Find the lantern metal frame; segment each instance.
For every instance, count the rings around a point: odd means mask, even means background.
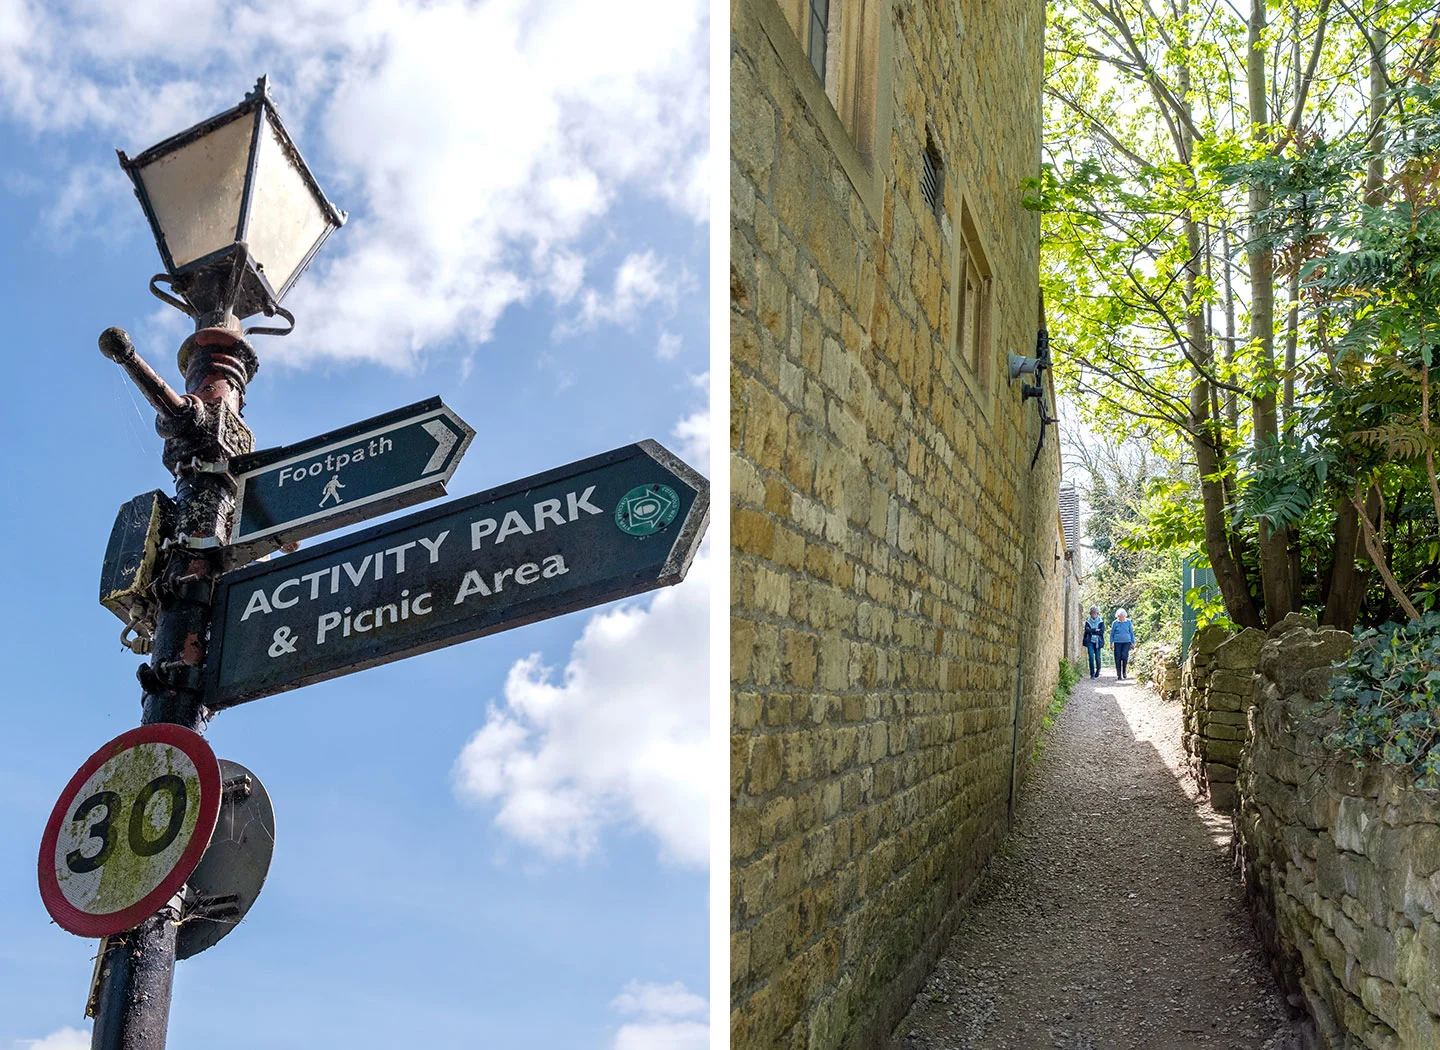
[[[279,304],[332,233],[346,222],[347,214],[330,203],[285,127],[269,94],[268,77],[262,75],[241,103],[168,138],[132,158],[117,149],[118,162],[130,178],[167,270],[150,278],[151,293],[195,319],[199,327],[216,324],[238,328],[238,320],[256,314],[279,315],[289,321],[289,328],[251,327],[244,334],[287,334],[294,329],[294,316]],[[141,169],[230,123],[252,118],[247,166],[240,195],[234,242],[178,267],[141,176]],[[267,115],[277,141],[315,199],[328,224],[281,287],[276,289],[249,251],[248,240],[259,150]],[[158,282],[168,283],[172,295],[157,287]]]

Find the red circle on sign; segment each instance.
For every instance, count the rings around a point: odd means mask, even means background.
[[[199,735],[184,727],[162,723],[137,727],[118,736],[101,747],[75,772],[55,805],[42,837],[38,865],[40,895],[50,915],[61,928],[78,935],[89,937],[105,936],[131,929],[170,900],[194,871],[205,851],[218,820],[222,792],[218,762],[207,742]],[[200,786],[198,815],[193,834],[170,871],[142,899],[116,912],[92,913],[77,908],[64,896],[56,870],[55,854],[61,829],[78,792],[101,766],[122,753],[144,744],[170,745],[184,753],[196,769]]]

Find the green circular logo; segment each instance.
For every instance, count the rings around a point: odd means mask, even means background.
[[[666,528],[675,518],[680,508],[680,499],[674,490],[664,484],[651,484],[631,489],[620,499],[615,511],[615,522],[622,531],[631,536],[642,537],[650,536]]]

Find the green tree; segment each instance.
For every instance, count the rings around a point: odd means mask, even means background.
[[[1092,429],[1141,436],[1172,463],[1178,502],[1198,502],[1200,533],[1231,620],[1259,627],[1303,606],[1314,607],[1329,623],[1350,627],[1368,594],[1360,551],[1385,574],[1371,543],[1397,471],[1394,454],[1365,478],[1337,467],[1346,455],[1321,418],[1338,375],[1361,365],[1331,362],[1335,327],[1370,315],[1337,284],[1322,293],[1316,284],[1341,270],[1310,265],[1339,242],[1320,232],[1330,219],[1321,202],[1288,191],[1327,165],[1359,181],[1338,196],[1351,206],[1391,207],[1383,160],[1405,136],[1414,106],[1395,105],[1391,68],[1408,84],[1423,80],[1437,41],[1433,7],[1413,2],[1342,4],[1305,0],[1271,11],[1259,0],[1245,10],[1184,0],[1066,0],[1051,6],[1048,39],[1046,164],[1030,200],[1044,211],[1043,280],[1061,387],[1075,395]],[[1332,141],[1361,144],[1363,166],[1335,162]],[[1415,408],[1413,426],[1428,436],[1428,413]],[[1354,351],[1358,361],[1381,351],[1368,345]],[[1283,309],[1276,309],[1276,286],[1284,287]]]

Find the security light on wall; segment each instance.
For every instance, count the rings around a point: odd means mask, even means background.
[[[159,143],[132,159],[117,151],[148,219],[167,272],[151,278],[151,292],[205,325],[237,327],[240,319],[259,313],[287,318],[290,328],[251,328],[246,333],[288,334],[295,318],[279,304],[324,242],[347,218],[328,201],[284,127],[268,93],[267,78],[263,76],[240,104]],[[161,280],[169,285],[173,296],[155,286]]]
[[[1025,357],[1012,352],[1008,354],[1009,380],[1014,380],[1028,374],[1036,374],[1041,366],[1038,357]]]

